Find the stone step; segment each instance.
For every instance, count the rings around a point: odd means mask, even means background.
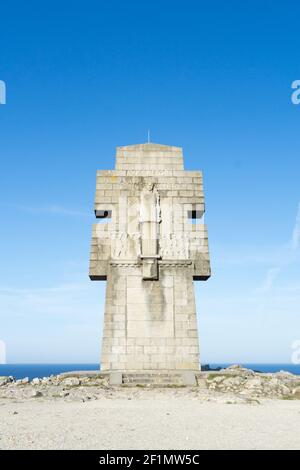
[[[184,385],[183,377],[182,374],[170,374],[166,373],[158,374],[150,374],[152,373],[146,374],[129,374],[123,373],[122,383],[128,385],[158,385],[156,386],[163,385]]]

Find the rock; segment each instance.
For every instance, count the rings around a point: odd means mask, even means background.
[[[268,384],[271,388],[278,387],[278,386],[280,383],[279,379],[275,377],[273,377],[268,383]]]
[[[81,380],[81,384],[84,385],[89,385],[91,383],[91,379],[88,377],[83,377]]]
[[[251,375],[255,375],[255,372],[252,370],[244,368],[240,365],[233,365],[231,366],[230,366],[225,369],[221,369],[221,373],[238,375],[247,376]]]
[[[282,370],[280,371],[275,373],[276,376],[278,376],[290,378],[295,377],[294,374],[291,373],[287,371]]]
[[[26,378],[16,380],[16,385],[25,385],[29,383],[29,379],[28,377],[24,377]]]
[[[43,379],[40,379],[40,383],[43,385],[51,385],[52,383],[52,382],[51,378],[44,377]]]
[[[68,378],[64,378],[61,382],[61,385],[69,387],[75,387],[80,385],[80,381],[79,378],[75,377],[66,377]]]
[[[228,387],[236,387],[240,386],[243,382],[243,379],[240,377],[228,377],[223,381],[222,385]]]
[[[223,376],[219,376],[221,377],[215,377],[213,380],[213,381],[215,384],[219,384],[224,381],[225,377]]]
[[[92,397],[88,395],[89,396],[86,396],[82,397],[83,402],[86,402],[91,400],[92,398]]]
[[[12,382],[13,382],[13,377],[11,376],[0,376],[0,386],[3,386],[8,384]]]
[[[208,388],[212,390],[215,390],[217,388],[217,384],[213,381],[214,382],[208,383]]]
[[[300,386],[298,386],[292,389],[292,394],[295,398],[299,398],[300,400]]]
[[[244,386],[248,389],[257,389],[262,387],[262,382],[261,378],[257,377],[255,377],[246,381]]]
[[[38,385],[42,382],[41,381],[39,378],[34,378],[34,380],[33,378],[31,382],[32,384],[33,385]]]
[[[56,386],[60,385],[62,378],[58,377],[60,376],[55,376],[51,375],[53,376],[43,378],[43,383],[48,384],[50,384]]]
[[[42,392],[41,392],[37,390],[33,390],[31,394],[31,397],[36,398],[43,396]]]

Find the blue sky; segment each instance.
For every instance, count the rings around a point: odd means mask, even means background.
[[[290,362],[292,342],[300,338],[300,196],[299,185],[300,163],[300,107],[291,103],[292,82],[300,78],[299,2],[295,1],[158,1],[39,1],[24,2],[12,0],[1,5],[0,54],[0,77],[7,85],[7,104],[0,106],[1,211],[0,338],[6,342],[8,362],[98,362],[105,284],[89,282],[88,263],[96,169],[113,169],[115,146],[146,142],[149,127],[153,142],[183,146],[186,169],[203,169],[213,277],[208,282],[196,284],[202,362]]]

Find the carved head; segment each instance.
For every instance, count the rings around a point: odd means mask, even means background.
[[[155,184],[153,182],[149,181],[146,183],[146,189],[149,191],[153,191]]]

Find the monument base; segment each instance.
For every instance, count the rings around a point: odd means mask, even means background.
[[[93,378],[99,377],[100,378],[106,378],[110,386],[152,386],[158,387],[179,386],[197,386],[202,374],[199,370],[160,370],[156,371],[152,370],[138,371],[110,371],[94,370],[92,371],[77,371],[67,372],[60,374],[62,377],[66,377]]]

